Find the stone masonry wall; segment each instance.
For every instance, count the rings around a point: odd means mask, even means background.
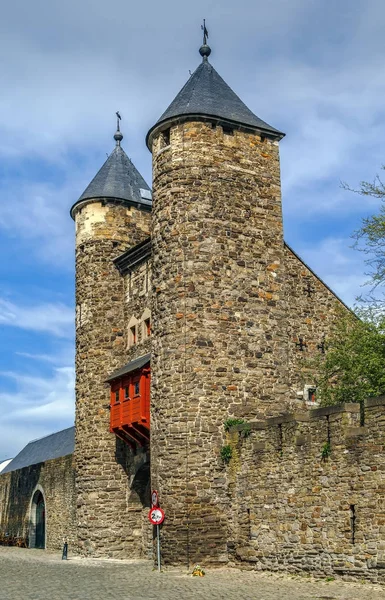
[[[130,272],[124,277],[125,301],[125,306],[124,311],[127,330],[126,363],[147,353],[151,352],[151,335],[148,337],[144,321],[148,318],[152,319],[151,310],[151,259],[149,257],[138,265],[134,266]],[[136,344],[131,344],[129,337],[129,330],[131,326],[136,326]]]
[[[250,434],[245,438],[240,425],[228,435],[228,442],[233,446],[233,456],[228,466],[223,466],[223,475],[227,480],[232,509],[231,517],[232,529],[229,541],[229,548],[233,562],[239,566],[259,569],[295,571],[308,571],[321,576],[334,574],[385,582],[385,397],[366,401],[365,410],[365,427],[360,427],[359,404],[352,404],[316,409],[307,414],[287,416],[251,424]],[[330,455],[325,445],[330,442]]]
[[[288,328],[288,355],[290,394],[293,398],[303,399],[298,396],[298,392],[303,392],[305,383],[314,387],[314,378],[309,369],[309,358],[321,352],[322,342],[326,347],[330,332],[334,325],[338,309],[344,308],[348,310],[345,306],[335,295],[293,252],[286,244],[284,250],[284,276],[285,294],[287,302]],[[300,337],[306,345],[302,351],[299,348],[298,344]]]
[[[153,320],[154,324],[152,368],[151,463],[152,486],[159,490],[161,503],[166,512],[167,521],[163,529],[163,553],[166,561],[190,563],[200,561],[218,563],[227,560],[227,519],[229,500],[219,457],[223,439],[223,423],[229,415],[256,417],[279,414],[289,403],[287,381],[287,330],[282,278],[283,248],[278,143],[236,130],[231,136],[209,123],[191,122],[171,127],[170,145],[166,146],[162,133],[155,139],[153,147],[153,209],[152,213],[153,271]]]
[[[112,261],[130,247],[147,238],[149,234],[149,213],[106,200],[91,202],[76,210],[76,294],[77,316],[76,345],[76,440],[75,445],[77,504],[77,526],[80,552],[93,556],[132,557],[143,556],[143,533],[140,521],[143,509],[138,497],[130,488],[136,473],[146,462],[146,456],[136,455],[119,439],[109,432],[109,418],[110,386],[104,381],[112,372],[126,363],[127,331],[124,316],[124,281]]]
[[[67,540],[71,553],[76,547],[75,514],[75,478],[72,454],[63,457],[27,467],[0,475],[0,539],[5,536],[19,538],[28,548],[30,530],[31,504],[33,494],[38,484],[43,489],[45,501],[46,525],[46,546],[48,550],[62,550],[63,542]]]

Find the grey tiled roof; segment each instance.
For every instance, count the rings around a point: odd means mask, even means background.
[[[192,116],[203,116],[216,117],[222,120],[268,132],[281,138],[285,135],[256,116],[242,101],[227,84],[208,61],[204,60],[198,67],[170,105],[147,135],[147,142],[149,146],[149,139],[153,130],[167,121],[187,115]]]
[[[73,209],[78,203],[87,199],[102,198],[112,198],[137,204],[138,203],[150,209],[152,204],[151,199],[151,192],[150,188],[124,151],[120,145],[117,145],[106,161],[78,200],[71,209],[71,214],[73,217]],[[140,191],[145,190],[145,195]]]
[[[57,458],[74,453],[75,427],[71,427],[31,442],[27,444],[15,458],[5,468],[1,473],[2,474]]]
[[[120,377],[136,370],[142,367],[149,362],[151,358],[151,354],[149,353],[142,356],[130,362],[129,363],[113,372],[106,380],[106,382],[110,382]]]

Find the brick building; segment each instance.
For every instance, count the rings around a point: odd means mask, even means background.
[[[279,143],[285,135],[256,116],[221,78],[209,61],[211,50],[205,41],[200,50],[202,62],[145,138],[153,160],[152,191],[123,150],[119,122],[113,152],[71,210],[76,227],[76,412],[74,453],[45,460],[43,472],[54,463],[67,464],[56,480],[47,478],[46,487],[62,489],[68,506],[64,526],[55,510],[51,533],[47,503],[47,547],[61,547],[64,529],[71,533],[77,552],[97,557],[151,557],[154,534],[147,518],[151,488],[157,489],[166,517],[162,530],[163,559],[169,563],[242,564],[257,568],[305,569],[320,573],[343,572],[380,580],[385,557],[385,531],[383,435],[384,403],[380,398],[366,405],[368,429],[361,427],[355,404],[314,410],[314,380],[303,362],[304,357],[322,351],[341,302],[283,240]],[[10,463],[0,477],[2,530],[10,526],[11,507],[17,501],[7,482],[12,472],[19,482],[24,475]],[[13,519],[14,529],[34,544],[30,488],[23,507]],[[228,418],[244,419],[245,424],[225,431]],[[321,451],[326,442],[333,451],[321,461]],[[70,463],[74,485],[66,469]]]

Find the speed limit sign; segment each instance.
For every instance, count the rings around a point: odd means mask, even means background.
[[[150,509],[148,516],[150,522],[154,525],[159,525],[164,521],[165,515],[164,511],[160,508],[158,507],[154,507]]]

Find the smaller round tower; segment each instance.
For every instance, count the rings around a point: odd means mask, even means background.
[[[130,541],[132,546],[132,525],[128,523],[126,466],[128,457],[128,448],[109,432],[109,386],[104,383],[109,374],[125,362],[126,334],[124,319],[124,289],[123,280],[113,262],[116,257],[148,237],[151,205],[151,193],[149,187],[121,147],[123,136],[120,130],[118,118],[118,127],[114,137],[116,144],[114,150],[70,211],[76,225],[76,432],[75,449],[77,525],[80,551],[91,555],[125,557],[130,556]]]

